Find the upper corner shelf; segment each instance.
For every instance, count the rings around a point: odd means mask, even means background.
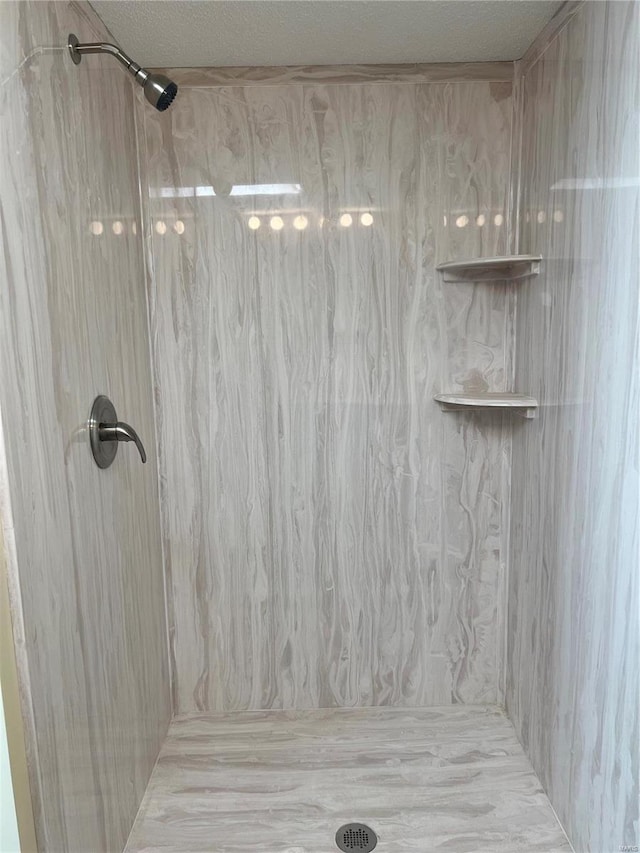
[[[541,255],[512,255],[457,261],[451,261],[437,265],[436,269],[442,272],[444,282],[470,282],[519,280],[539,274]]]
[[[522,414],[527,418],[535,417],[538,404],[536,399],[527,395],[503,392],[503,393],[486,392],[478,395],[462,394],[438,394],[433,398],[441,405],[442,411],[455,411],[460,409],[477,408],[490,408],[509,409]]]

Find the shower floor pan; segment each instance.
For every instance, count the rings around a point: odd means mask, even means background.
[[[457,706],[425,709],[375,708],[291,712],[271,711],[179,717],[173,721],[129,839],[127,853],[166,851],[173,853],[331,853],[336,850],[335,835],[339,827],[352,821],[369,825],[379,837],[375,853],[426,853],[430,851],[502,853],[568,851],[572,850],[510,723],[500,709],[489,706]]]

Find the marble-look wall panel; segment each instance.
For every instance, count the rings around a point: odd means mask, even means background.
[[[521,740],[578,852],[609,853],[638,846],[638,706],[638,609],[638,338],[639,184],[639,3],[584,3],[548,48],[527,70],[522,82],[523,129],[520,250],[545,256],[541,276],[526,283],[518,291],[516,375],[519,387],[540,399],[539,418],[515,430],[513,442],[507,705]]]
[[[479,81],[513,83],[514,63],[506,61],[491,62],[379,64],[370,65],[272,66],[250,66],[203,68],[199,67],[164,68],[159,69],[182,87],[194,87],[243,86],[249,84],[278,85],[287,83],[324,84],[407,82],[411,83]]]
[[[152,391],[131,84],[117,65],[92,56],[75,68],[64,46],[69,30],[90,41],[103,40],[106,34],[87,4],[23,2],[0,4],[0,378],[2,522],[9,567],[14,629],[30,762],[31,783],[40,851],[113,852],[123,847],[168,724],[170,709]],[[110,395],[121,417],[135,425],[145,442],[150,463],[143,467],[131,446],[121,446],[115,464],[105,472],[97,468],[90,454],[86,424],[92,400],[99,392]]]
[[[471,702],[496,702],[502,631],[498,609],[505,558],[503,508],[508,446],[500,416],[444,415],[431,399],[441,388],[506,388],[511,378],[511,291],[503,286],[442,285],[434,269],[437,260],[505,251],[511,132],[511,84],[507,82],[382,82],[356,84],[345,82],[182,88],[167,121],[147,111],[139,112],[149,195],[150,285],[165,548],[171,589],[170,616],[176,711]]]

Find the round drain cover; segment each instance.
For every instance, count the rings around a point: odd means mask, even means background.
[[[376,834],[369,826],[359,823],[349,823],[344,825],[337,831],[335,839],[337,846],[342,851],[360,851],[360,853],[369,853],[375,849],[378,840]]]

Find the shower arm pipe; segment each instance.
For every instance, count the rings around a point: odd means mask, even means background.
[[[80,43],[75,33],[70,33],[67,40],[67,44],[72,62],[76,65],[80,64],[84,54],[105,54],[113,56],[133,77],[137,84],[142,87],[146,100],[156,109],[160,112],[165,111],[172,103],[178,91],[177,84],[162,74],[149,72],[133,60],[117,46],[111,43]]]
[[[105,53],[114,56],[132,75],[143,86],[151,74],[135,62],[117,46],[111,43],[70,43],[71,52],[78,57],[78,62],[83,54],[96,54]]]

